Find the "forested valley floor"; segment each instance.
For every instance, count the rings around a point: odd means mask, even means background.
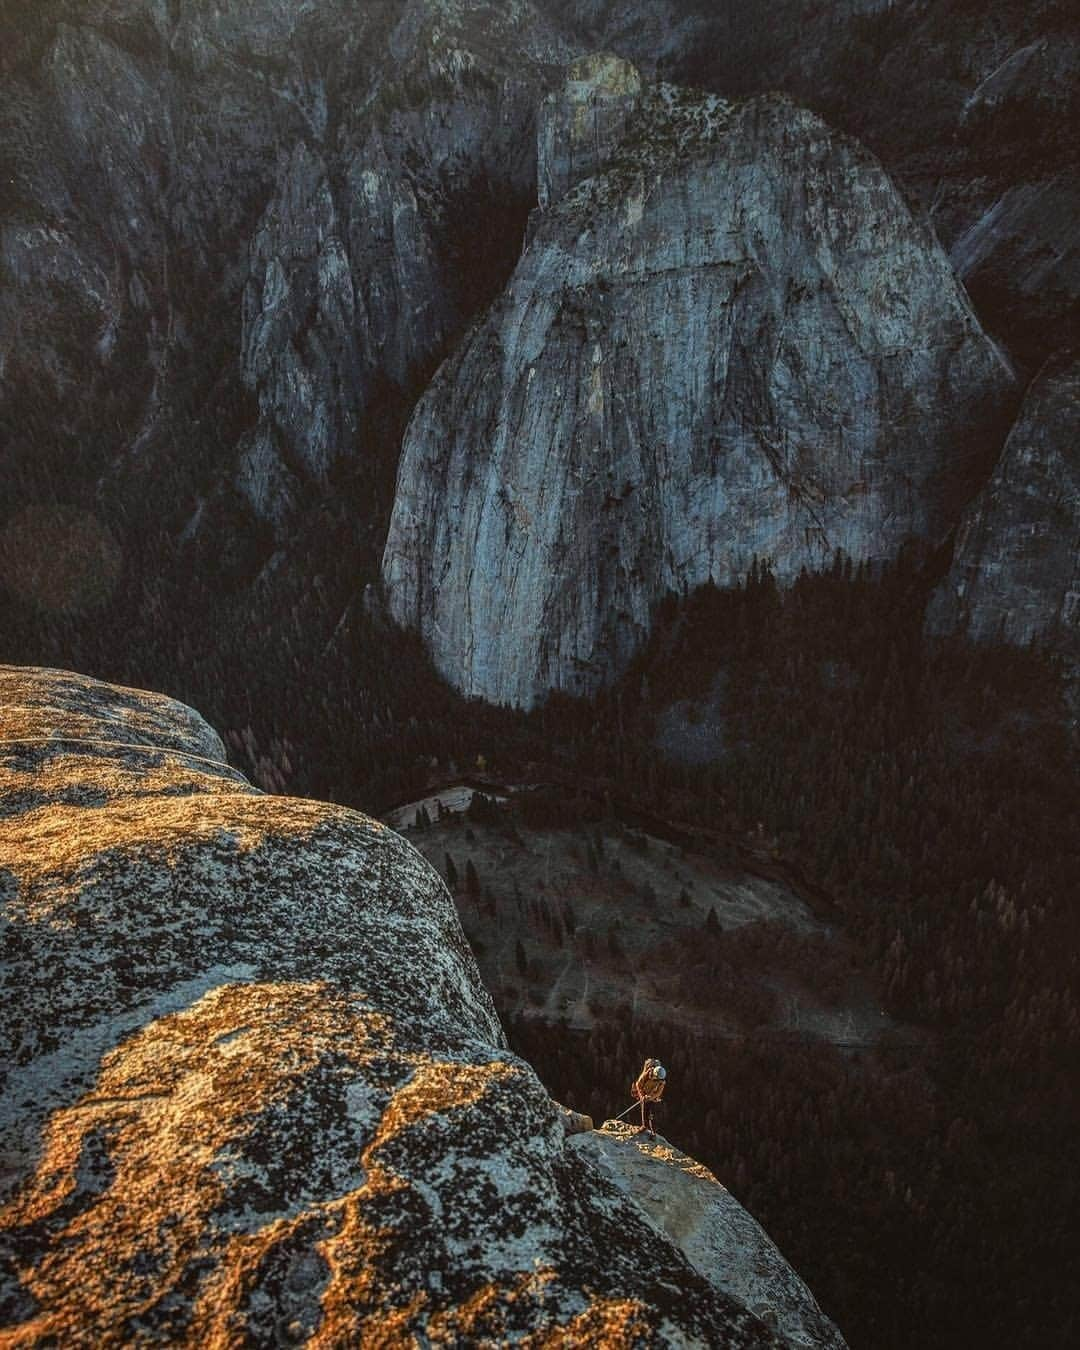
[[[382,620],[377,603],[309,606],[302,596],[271,633],[241,622],[201,628],[196,596],[169,626],[101,619],[16,613],[9,660],[55,664],[181,696],[223,732],[236,762],[266,789],[339,800],[378,815],[456,776],[548,787],[486,811],[485,830],[567,830],[599,872],[605,838],[624,833],[636,811],[701,834],[703,848],[723,840],[798,884],[843,935],[844,971],[836,974],[822,945],[789,943],[783,958],[821,988],[856,969],[879,1008],[906,1031],[858,1048],[765,1032],[770,1012],[741,976],[776,959],[774,928],[749,925],[729,934],[705,920],[689,940],[659,956],[586,945],[543,894],[512,897],[529,940],[629,979],[638,960],[678,962],[686,998],[711,1000],[730,1023],[724,1036],[627,1004],[604,1006],[587,1030],[538,1014],[525,967],[514,996],[495,990],[514,1042],[560,1099],[600,1115],[628,1104],[628,1085],[645,1054],[659,1055],[672,1071],[661,1130],[709,1165],[769,1231],[855,1347],[1050,1346],[1077,1340],[1076,1263],[1080,1035],[1078,766],[1065,678],[1040,652],[932,641],[923,636],[922,607],[932,578],[913,560],[873,573],[843,560],[783,591],[757,566],[742,587],[667,598],[650,641],[615,688],[591,702],[554,698],[529,716],[458,699],[432,671],[417,643]],[[467,870],[471,850],[463,833],[451,880],[468,931],[485,904],[509,900],[510,878]]]

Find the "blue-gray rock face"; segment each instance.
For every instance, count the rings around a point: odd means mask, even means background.
[[[45,6],[31,11],[0,86],[0,182],[0,413],[18,425],[33,495],[47,456],[40,442],[80,442],[80,469],[106,503],[128,493],[139,510],[167,515],[169,528],[187,537],[268,524],[277,535],[320,492],[335,461],[370,464],[375,452],[373,398],[422,377],[476,307],[461,260],[465,216],[504,198],[525,205],[535,192],[535,107],[575,50],[528,0],[386,0],[298,5],[292,0],[147,5],[143,0],[92,0],[58,21]],[[42,405],[51,413],[43,429],[30,423]]]
[[[544,210],[559,200],[568,189],[599,171],[609,158],[640,98],[643,83],[637,68],[614,55],[601,53],[581,58],[570,67],[564,87],[551,93],[542,103],[538,119],[538,201]]]
[[[530,1067],[511,1053],[439,875],[398,835],[353,810],[258,792],[223,760],[221,741],[193,710],[154,694],[111,686],[62,671],[0,666],[0,1298],[5,1342],[23,1345],[481,1345],[527,1344],[773,1347],[844,1344],[773,1245],[707,1172],[657,1143],[626,1177],[592,1151],[569,1147],[566,1113],[551,1101]],[[668,1174],[683,1203],[658,1216],[650,1194]]]
[[[813,107],[862,140],[881,158],[918,213],[925,211],[986,326],[1030,370],[1080,336],[1080,233],[1076,228],[1080,175],[1075,128],[1080,121],[1080,8],[1054,0],[985,0],[980,4],[932,4],[922,0],[776,0],[766,8],[752,0],[654,0],[649,5],[589,0],[545,0],[555,11],[572,12],[590,31],[593,48],[609,48],[645,69],[728,95],[778,89]]]
[[[480,0],[408,4],[384,43],[387,63],[348,104],[339,98],[335,135],[321,122],[279,155],[276,187],[255,232],[243,300],[242,376],[259,401],[259,422],[242,447],[236,484],[260,516],[274,523],[287,517],[308,483],[323,484],[334,461],[368,454],[365,414],[377,385],[404,386],[447,342],[467,318],[456,296],[460,281],[447,257],[447,215],[481,183],[524,196],[532,191],[536,169],[531,133],[536,106],[550,74],[571,50],[527,2],[504,8]]]
[[[978,641],[1043,642],[1074,660],[1080,660],[1080,361],[1048,371],[1035,381],[989,482],[972,503],[960,526],[950,573],[932,598],[926,623],[931,632],[963,635]]]
[[[465,693],[526,706],[550,689],[586,692],[612,676],[647,634],[653,605],[667,590],[739,580],[757,554],[783,581],[843,550],[857,559],[889,559],[909,539],[937,539],[948,528],[958,489],[983,445],[978,430],[1012,387],[1009,365],[980,328],[940,246],[912,216],[880,167],[865,150],[782,97],[761,97],[737,106],[663,85],[645,94],[605,167],[535,219],[531,242],[500,300],[438,374],[414,414],[404,445],[383,568],[390,609],[399,622],[420,628],[441,671]]]

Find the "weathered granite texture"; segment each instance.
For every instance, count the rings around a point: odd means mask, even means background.
[[[279,150],[275,189],[255,231],[243,299],[242,377],[259,401],[260,419],[242,445],[237,484],[260,516],[272,521],[286,520],[311,484],[324,485],[334,460],[362,459],[373,452],[365,418],[379,389],[405,387],[437,356],[468,317],[453,236],[455,214],[490,208],[486,194],[531,196],[536,172],[533,129],[536,105],[558,63],[573,49],[525,0],[507,6],[476,0],[406,4],[388,34],[375,31],[387,59],[371,63],[367,87],[338,91],[332,119],[324,106],[321,121]]]
[[[200,631],[296,609],[302,646],[323,647],[348,605],[379,567],[402,424],[430,372],[511,271],[537,182],[537,120],[566,124],[573,102],[544,99],[573,59],[599,49],[725,95],[782,87],[873,147],[951,250],[987,328],[1029,361],[1077,332],[1076,136],[1078,19],[1061,0],[933,6],[921,0],[712,4],[710,0],[514,0],[236,0],[4,0],[0,53],[0,426],[4,431],[1,528],[42,538],[39,511],[58,499],[118,554],[117,584],[92,588],[80,622],[88,665],[99,618],[155,641],[161,609],[195,592]],[[71,650],[49,625],[52,595],[18,591],[26,659],[65,661]],[[575,148],[575,176],[599,144],[604,155],[632,97],[589,75],[603,99]],[[283,642],[274,648],[283,679],[294,663]],[[72,516],[53,521],[48,534],[70,537]]]
[[[551,81],[578,50],[527,0],[322,0],[316,5],[274,0],[229,4],[94,0],[78,6],[12,1],[14,39],[5,34],[0,100],[0,417],[10,416],[26,446],[27,478],[48,477],[48,445],[78,440],[81,452],[68,494],[89,479],[106,514],[127,498],[187,541],[228,530],[250,536],[267,527],[279,536],[326,486],[330,465],[345,460],[369,486],[378,442],[378,400],[422,377],[473,313],[469,284],[485,274],[487,254],[465,269],[460,256],[468,213],[521,199],[521,216],[535,189],[535,110]],[[34,412],[44,405],[50,417],[39,427]]]
[[[931,600],[926,619],[931,632],[960,634],[979,641],[1038,642],[1080,662],[1080,361],[1050,368],[1034,382],[991,478],[968,509],[960,525],[951,570]]]
[[[783,1259],[766,1233],[708,1169],[661,1137],[645,1135],[625,1123],[607,1121],[602,1130],[579,1134],[570,1145],[580,1157],[587,1159],[646,1211],[651,1221],[684,1251],[694,1267],[752,1310],[793,1344],[842,1350],[844,1342],[834,1325],[825,1317],[810,1291]]]
[[[586,0],[543,0],[548,7],[588,28],[593,48],[605,48],[671,80],[703,86],[731,97],[766,90],[782,90],[862,140],[880,157],[917,212],[929,219],[971,295],[985,327],[1033,371],[1050,354],[1080,339],[1080,235],[1075,226],[1080,178],[1080,143],[1074,131],[1080,117],[1080,9],[1061,0],[984,0],[981,4],[929,3],[925,0],[774,0],[766,7],[754,0],[655,0],[649,4]]]
[[[0,1339],[15,1345],[407,1345],[790,1346],[806,1342],[757,1318],[717,1271],[651,1220],[627,1183],[568,1143],[566,1116],[507,1045],[440,878],[400,836],[347,808],[261,794],[224,763],[220,741],[195,712],[165,699],[57,671],[0,666],[0,902],[2,906],[0,1158]],[[795,1278],[770,1250],[778,1305]]]
[[[640,99],[643,83],[635,66],[608,53],[600,53],[581,58],[570,66],[565,84],[547,96],[541,105],[538,120],[537,196],[542,209],[556,203],[569,189],[601,169],[615,149],[627,121]]]
[[[608,165],[536,219],[532,239],[501,299],[440,370],[414,413],[403,449],[382,574],[396,620],[420,629],[441,671],[465,693],[526,706],[550,689],[586,692],[613,676],[647,633],[654,604],[667,590],[742,579],[756,554],[784,581],[844,550],[856,559],[888,559],[910,538],[937,540],[955,519],[959,495],[986,450],[983,428],[999,411],[1013,384],[1009,364],[981,329],[938,243],[913,217],[871,154],[783,97],[763,97],[735,105],[662,85],[644,95]]]

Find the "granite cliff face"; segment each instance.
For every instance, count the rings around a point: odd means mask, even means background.
[[[600,53],[580,59],[570,67],[564,87],[550,93],[541,106],[538,121],[538,197],[540,208],[546,208],[564,195],[568,189],[600,170],[618,142],[624,126],[639,102],[642,86],[640,74],[632,64],[610,54]]]
[[[145,511],[151,501],[172,533],[186,539],[269,526],[278,538],[327,483],[331,466],[347,459],[371,492],[381,444],[375,407],[421,377],[469,317],[507,245],[502,240],[467,269],[460,267],[469,210],[522,217],[535,188],[535,110],[549,78],[575,51],[532,5],[459,0],[297,5],[274,0],[230,6],[95,0],[74,13],[51,1],[21,8],[9,0],[14,38],[5,51],[0,113],[4,134],[0,218],[0,410],[24,439],[13,470],[20,494],[33,495],[72,439],[81,447],[70,487],[107,514],[129,495]]]
[[[951,570],[931,601],[926,620],[930,631],[962,635],[977,640],[1044,644],[1078,662],[1080,658],[1080,363],[1057,364],[1034,382],[989,482],[969,507],[960,525]]]
[[[0,535],[82,562],[85,542],[113,559],[107,582],[64,610],[64,636],[54,628],[53,588],[3,581],[0,620],[24,659],[95,662],[122,631],[136,648],[160,647],[160,664],[129,672],[139,682],[191,665],[187,647],[212,625],[231,633],[251,624],[243,659],[272,614],[297,614],[296,651],[325,650],[380,565],[403,425],[432,369],[502,285],[519,253],[529,206],[540,197],[556,213],[570,188],[608,161],[643,96],[633,60],[650,81],[659,70],[730,95],[781,87],[867,140],[948,245],[992,331],[1024,350],[1063,345],[1076,314],[1075,139],[1078,26],[1062,0],[961,7],[871,0],[828,6],[781,0],[775,6],[544,0],[373,0],[371,4],[141,0],[0,0],[0,434],[5,450]],[[623,651],[640,622],[640,598],[631,597],[599,643]],[[192,598],[196,619],[171,647],[159,619]],[[279,635],[266,659],[289,671],[295,658]],[[836,319],[826,314],[812,345],[832,348]],[[566,661],[591,661],[589,641],[570,644]],[[558,87],[575,59],[579,98]],[[208,676],[204,695],[241,683]],[[598,675],[586,665],[572,679],[589,688]],[[784,324],[774,316],[760,336],[773,341]],[[730,365],[732,393],[746,362]],[[770,436],[780,424],[753,414]]]
[[[986,0],[981,4],[937,4],[922,0],[776,0],[766,8],[752,0],[729,0],[720,6],[701,0],[662,0],[650,5],[545,0],[551,12],[575,16],[594,47],[609,47],[651,72],[739,97],[766,89],[782,90],[863,141],[880,157],[919,213],[931,221],[988,329],[1031,370],[1080,335],[1080,242],[1075,227],[1080,165],[1075,127],[1080,116],[1080,13],[1065,0]]]
[[[659,1218],[632,1173],[620,1174],[612,1140],[588,1146],[523,1062],[510,1053],[442,882],[405,840],[346,808],[259,793],[225,763],[222,743],[195,712],[168,699],[60,672],[0,666],[0,878],[4,1077],[0,1107],[0,1323],[12,1344],[110,1344],[153,1339],[181,1345],[495,1343],[765,1347],[843,1344],[802,1285],[746,1215],[747,1249],[727,1252],[734,1273]],[[710,1198],[728,1223],[733,1203],[716,1183],[697,1180],[696,1217],[707,1225]],[[742,1289],[738,1266],[766,1271]],[[678,1160],[673,1185],[691,1164]]]
[[[553,687],[584,693],[612,676],[648,632],[652,607],[666,591],[739,580],[756,557],[770,559],[780,580],[828,560],[839,547],[858,560],[893,557],[905,540],[941,538],[984,451],[983,432],[1012,387],[1009,364],[982,331],[937,242],[914,219],[878,164],[865,150],[782,97],[762,97],[736,106],[661,84],[641,95],[635,113],[593,152],[605,166],[534,218],[530,244],[497,304],[436,376],[413,416],[403,449],[382,574],[397,621],[420,629],[442,673],[466,693],[525,706]],[[572,71],[565,113],[545,124],[571,125],[592,106],[587,85]],[[559,152],[541,143],[541,182],[565,181]]]
[[[407,389],[471,315],[456,251],[465,245],[458,218],[481,207],[495,213],[494,196],[523,201],[534,191],[535,159],[532,142],[535,108],[553,65],[572,50],[529,4],[407,4],[385,41],[384,65],[373,65],[370,86],[339,100],[333,124],[323,103],[320,124],[280,154],[274,192],[255,231],[243,301],[242,374],[260,404],[259,424],[243,443],[238,485],[259,514],[272,520],[286,518],[308,483],[325,484],[334,461],[374,454],[364,416],[381,388]],[[469,269],[483,276],[486,260],[480,256]]]

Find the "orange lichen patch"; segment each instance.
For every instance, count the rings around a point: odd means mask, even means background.
[[[186,1343],[207,1350],[250,1342],[245,1333],[244,1309],[258,1280],[260,1270],[268,1256],[297,1237],[305,1235],[324,1226],[326,1216],[339,1207],[335,1203],[314,1206],[293,1217],[273,1221],[255,1233],[233,1236],[221,1253],[215,1278],[206,1281],[203,1294],[193,1310],[190,1324],[185,1333]]]
[[[120,797],[143,798],[161,795],[207,794],[245,792],[253,796],[258,790],[244,784],[240,773],[206,767],[173,752],[148,748],[145,754],[132,758],[58,750],[54,750],[31,767],[17,768],[10,762],[0,761],[0,800],[32,794],[34,808],[49,804],[62,803],[86,809],[98,809],[109,801]]]
[[[54,736],[100,738],[149,744],[211,755],[219,742],[206,724],[184,705],[160,693],[104,683],[76,673],[49,669],[0,666],[0,740]]]
[[[319,1338],[316,1344],[368,1343],[357,1332],[362,1324],[369,1333],[397,1333],[405,1328],[420,1309],[420,1296],[416,1295],[403,1307],[380,1310],[374,1318],[365,1318],[362,1311],[381,1304],[387,1296],[378,1268],[379,1261],[391,1248],[395,1234],[366,1221],[362,1197],[355,1193],[344,1199],[341,1209],[341,1221],[336,1235],[319,1244],[319,1250],[330,1266],[331,1278],[322,1298]],[[364,1192],[404,1187],[405,1183],[393,1180],[381,1174],[373,1178],[370,1174]],[[393,1339],[384,1339],[381,1344],[394,1344]]]
[[[524,1336],[518,1343],[533,1350],[572,1350],[585,1345],[612,1350],[657,1344],[655,1327],[644,1304],[632,1299],[595,1298],[586,1309],[560,1323],[557,1310],[560,1275],[552,1268],[543,1268],[523,1273],[508,1282],[488,1282],[458,1304],[433,1313],[423,1324],[424,1335],[432,1344],[454,1346],[465,1344],[492,1346],[506,1344],[512,1328],[539,1322],[540,1328]],[[414,1343],[401,1338],[385,1342],[388,1346]]]
[[[0,741],[21,741],[64,736],[88,740],[99,738],[122,739],[117,735],[118,725],[98,715],[67,708],[44,705],[22,704],[17,705],[5,704],[0,719]],[[137,733],[132,729],[131,741],[138,740]]]
[[[146,800],[120,798],[94,810],[63,804],[43,806],[0,821],[0,855],[22,885],[31,885],[51,878],[62,881],[108,850],[124,856],[154,857],[171,866],[181,852],[227,837],[238,853],[256,849],[273,837],[309,838],[318,827],[332,820],[361,820],[372,832],[384,828],[344,808],[296,798],[269,797],[242,790],[192,796],[164,796]]]
[[[632,1347],[654,1346],[661,1343],[654,1321],[649,1317],[645,1305],[634,1299],[599,1298],[564,1325],[530,1335],[521,1343],[530,1350],[575,1350],[583,1346],[596,1347],[600,1350],[628,1350]]]
[[[9,1334],[12,1346],[91,1339],[99,1345],[122,1345],[150,1326],[160,1335],[163,1306],[180,1307],[165,1339],[194,1346],[221,1347],[242,1343],[248,1332],[248,1310],[269,1263],[296,1244],[313,1255],[326,1277],[311,1297],[312,1325],[302,1328],[311,1345],[411,1345],[432,1314],[430,1294],[394,1278],[415,1234],[385,1217],[397,1196],[410,1197],[414,1182],[379,1161],[382,1147],[430,1119],[470,1108],[519,1067],[501,1060],[480,1064],[449,1062],[400,1048],[392,1021],[322,983],[223,985],[187,1010],[158,1019],[104,1058],[94,1089],[51,1118],[36,1173],[0,1214],[0,1230],[16,1253],[20,1279],[39,1310]],[[260,1122],[272,1121],[265,1168],[294,1180],[297,1159],[288,1152],[290,1138],[307,1136],[300,1098],[327,1064],[340,1083],[339,1097],[355,1082],[374,1106],[367,1146],[359,1139],[349,1170],[361,1183],[336,1191],[331,1183],[291,1205],[278,1194],[274,1209],[235,1220],[237,1164],[242,1187]],[[435,1342],[458,1343],[470,1326],[495,1325],[504,1293],[496,1283],[437,1319]]]
[[[521,1069],[499,1060],[479,1065],[447,1061],[437,1061],[408,1057],[414,1065],[414,1074],[409,1083],[398,1091],[384,1114],[378,1130],[365,1152],[365,1162],[375,1166],[374,1154],[380,1146],[401,1132],[434,1115],[444,1116],[449,1111],[474,1105],[488,1092],[496,1081],[516,1076]]]
[[[38,1343],[47,1338],[114,1344],[131,1338],[125,1330],[172,1296],[193,1305],[190,1344],[228,1343],[231,1311],[264,1254],[311,1214],[269,1215],[257,1233],[228,1233],[216,1216],[230,1182],[222,1161],[250,1134],[252,1121],[285,1102],[318,1063],[330,1061],[353,1079],[372,1054],[384,1054],[389,1043],[387,1020],[321,984],[227,985],[205,996],[193,1007],[149,1025],[104,1059],[96,1087],[74,1105],[52,1116],[37,1172],[0,1214],[0,1229],[20,1254],[19,1274],[40,1311],[11,1334],[11,1344]],[[35,1242],[43,1251],[34,1261]]]
[[[354,1226],[360,1210],[350,1204],[337,1244],[347,1246],[356,1267],[356,1278],[347,1282],[335,1278],[323,1299],[323,1322],[311,1343],[316,1346],[360,1345],[373,1350],[391,1350],[420,1343],[449,1346],[505,1344],[510,1325],[551,1318],[547,1311],[549,1291],[559,1284],[559,1276],[552,1268],[525,1272],[506,1281],[487,1281],[459,1303],[434,1309],[432,1296],[424,1291],[414,1291],[398,1306],[386,1306],[395,1289],[378,1247],[385,1244],[388,1235]],[[551,1342],[562,1346],[589,1344],[587,1340]],[[375,1176],[364,1190],[381,1185]],[[549,1342],[543,1337],[527,1344],[545,1345]]]
[[[361,1281],[352,1285],[351,1290],[356,1296],[356,1303],[352,1306],[340,1299],[324,1299],[323,1309],[324,1319],[312,1344],[317,1347],[356,1345],[372,1350],[393,1350],[405,1346],[414,1347],[421,1343],[416,1333],[426,1320],[424,1315],[429,1303],[429,1296],[423,1291],[414,1291],[404,1304],[396,1307],[377,1306],[387,1300],[388,1291],[382,1271],[373,1265],[363,1268]],[[368,1313],[361,1311],[374,1305],[378,1311]]]
[[[403,1057],[413,1068],[413,1077],[394,1094],[362,1156],[367,1179],[363,1187],[345,1200],[338,1232],[318,1246],[331,1268],[331,1278],[322,1300],[323,1319],[316,1345],[358,1344],[390,1347],[415,1343],[415,1333],[430,1301],[425,1293],[409,1293],[404,1302],[395,1306],[396,1283],[387,1277],[400,1244],[409,1240],[409,1234],[373,1224],[364,1212],[372,1202],[406,1189],[409,1184],[380,1163],[379,1150],[387,1142],[430,1118],[475,1105],[500,1080],[521,1071],[500,1060],[477,1065],[429,1059],[415,1054]],[[437,1322],[424,1317],[424,1334],[438,1340],[431,1328]]]
[[[632,1138],[634,1144],[641,1153],[696,1177],[719,1186],[716,1176],[707,1168],[695,1159],[670,1145],[666,1140],[659,1136],[649,1137],[642,1135],[634,1130],[623,1127],[616,1131],[607,1131],[625,1137]]]
[[[547,1268],[522,1273],[511,1281],[486,1283],[457,1305],[443,1310],[431,1317],[424,1328],[433,1343],[446,1345],[503,1343],[506,1338],[508,1321],[522,1320],[522,1314],[530,1304],[532,1310],[546,1306],[551,1291],[558,1283],[558,1275],[553,1269]]]

